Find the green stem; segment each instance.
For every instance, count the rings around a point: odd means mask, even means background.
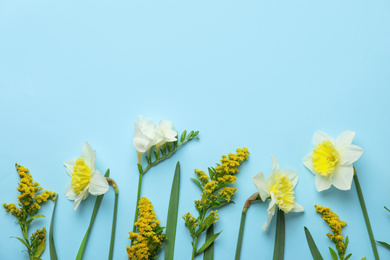
[[[140,198],[141,191],[141,187],[143,174],[142,171],[139,175],[138,189],[136,205],[136,209],[134,219],[133,232],[136,232],[136,228],[135,223],[137,222],[138,216],[138,205]]]
[[[241,249],[242,245],[243,235],[245,223],[246,218],[246,214],[247,208],[243,208],[241,218],[240,226],[239,230],[239,234],[236,249],[235,260],[240,260]]]
[[[275,236],[275,242],[273,260],[283,260],[284,258],[285,237],[285,220],[284,213],[282,210],[278,209],[277,220],[277,224]]]
[[[118,202],[118,198],[119,192],[118,188],[116,184],[112,179],[108,178],[107,177],[108,182],[112,185],[115,191],[115,200],[113,216],[112,229],[111,233],[111,237],[110,246],[109,255],[108,259],[111,260],[113,259],[113,253],[115,238],[116,226],[117,216]]]
[[[76,258],[76,260],[81,260],[83,256],[83,255],[86,245],[89,235],[92,229],[93,224],[95,219],[102,200],[104,196],[104,194],[97,196],[90,222],[90,223],[82,242],[77,255]],[[106,172],[105,177],[109,177],[110,172],[109,168]]]
[[[379,257],[374,237],[369,219],[366,207],[364,200],[363,194],[361,188],[356,172],[355,168],[354,170],[354,176],[355,184],[359,200],[363,213],[367,229],[369,235],[372,248],[374,254],[375,260],[379,260]]]

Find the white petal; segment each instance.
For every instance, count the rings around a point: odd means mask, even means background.
[[[105,177],[101,174],[99,170],[94,170],[96,171],[92,174],[90,182],[89,193],[96,196],[99,195],[103,194],[107,192],[109,188],[109,185]]]
[[[358,146],[354,145],[350,144],[352,145],[347,145],[338,151],[339,153],[340,158],[340,162],[339,162],[341,166],[349,166],[351,165],[359,159],[363,152],[363,149]]]
[[[329,189],[332,183],[332,181],[329,177],[320,175],[321,174],[317,174],[315,177],[315,185],[318,192]]]
[[[66,168],[67,173],[71,176],[72,176],[72,172],[73,173],[76,160],[77,159],[71,159],[67,161],[64,164]]]
[[[294,203],[294,208],[289,212],[303,212],[304,210],[304,208],[299,204],[295,202]]]
[[[89,144],[89,143],[85,141],[82,146],[81,153],[81,157],[84,158],[84,159],[86,163],[89,168],[92,168],[92,164],[94,153],[94,152],[92,148]]]
[[[266,182],[268,186],[272,187],[275,182],[277,176],[280,172],[279,164],[276,158],[272,155],[271,156],[273,164],[273,168],[270,175],[267,177]]]
[[[265,231],[269,225],[275,213],[276,207],[276,199],[273,194],[273,191],[271,195],[271,200],[269,206],[269,208],[267,210],[268,214],[266,223],[263,225],[262,230]]]
[[[155,145],[159,143],[165,139],[164,135],[163,134],[157,126],[153,126],[154,132],[152,145]]]
[[[159,127],[160,129],[165,131],[170,130],[172,130],[173,129],[173,125],[172,125],[171,121],[167,120],[160,120],[159,123]]]
[[[353,178],[354,173],[353,166],[337,166],[335,170],[335,172],[333,176],[332,183],[335,187],[341,190],[350,190]]]
[[[348,130],[346,131],[345,131],[337,137],[335,145],[336,149],[337,150],[342,148],[343,146],[352,144],[353,139],[355,135],[355,132]]]
[[[264,174],[265,173],[261,172],[253,176],[252,180],[254,184],[259,192],[260,196],[263,201],[264,202],[269,196],[270,198],[269,190],[269,186],[266,184]]]
[[[335,145],[335,141],[334,138],[333,138],[322,132],[318,131],[314,134],[313,139],[313,143],[315,147],[320,144],[322,144],[322,142],[328,140],[333,144]]]
[[[142,138],[138,137],[134,137],[133,140],[133,145],[135,148],[137,152],[143,153],[147,151],[151,146],[151,140],[149,139]]]
[[[71,200],[75,200],[77,196],[78,195],[73,192],[73,188],[71,183],[69,183],[65,190],[65,194],[68,199]]]
[[[295,188],[296,185],[298,181],[298,176],[296,172],[297,171],[295,171],[291,169],[285,169],[281,168],[280,171],[280,173],[285,173],[288,178],[289,178],[292,183],[294,188]]]
[[[88,190],[87,188],[79,194],[77,196],[74,202],[74,211],[76,211],[78,207],[82,200],[85,200],[88,196],[89,192],[88,194]]]
[[[316,172],[312,163],[312,155],[311,154],[307,155],[305,158],[304,156],[303,163],[313,174],[316,174]]]

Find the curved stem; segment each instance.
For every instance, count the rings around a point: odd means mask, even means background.
[[[375,260],[379,260],[379,257],[375,241],[371,226],[368,215],[367,210],[362,192],[360,184],[358,178],[356,174],[356,170],[354,168],[354,176],[355,184],[359,200],[362,210],[366,225],[370,240],[375,259]]]
[[[113,180],[110,178],[106,178],[108,182],[112,185],[115,191],[115,199],[113,216],[112,229],[111,233],[111,237],[110,246],[109,255],[108,259],[111,260],[113,259],[113,252],[115,239],[116,225],[117,216],[118,200],[118,195],[119,191],[117,185],[114,180]]]

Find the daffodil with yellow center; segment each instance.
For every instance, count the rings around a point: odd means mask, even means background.
[[[297,173],[293,170],[289,169],[283,169],[279,167],[279,164],[275,157],[271,156],[273,163],[273,168],[271,173],[266,180],[264,174],[265,173],[261,172],[255,175],[252,180],[259,192],[261,199],[264,201],[269,198],[271,199],[267,210],[268,214],[267,220],[262,229],[264,231],[266,230],[274,215],[276,210],[276,206],[281,210],[286,213],[293,212],[302,212],[305,210],[302,206],[295,202],[295,194],[294,189],[298,181],[298,177]]]
[[[313,141],[314,147],[313,152],[305,157],[303,161],[304,165],[314,174],[316,175],[315,180],[315,184],[318,191],[322,191],[328,189],[332,185],[341,190],[350,190],[354,172],[352,164],[359,159],[363,152],[361,148],[352,144],[355,133],[351,131],[345,131],[340,136],[335,139],[321,132],[317,132],[314,134]]]
[[[108,183],[105,177],[101,174],[99,170],[95,169],[95,163],[96,153],[89,144],[85,142],[82,147],[81,153],[81,157],[77,159],[71,159],[64,163],[67,172],[71,177],[72,179],[65,191],[65,194],[69,200],[74,200],[74,210],[76,211],[81,201],[87,198],[89,194],[95,195],[95,196],[103,194],[109,189]]]

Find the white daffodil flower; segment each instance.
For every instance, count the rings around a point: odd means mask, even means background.
[[[95,163],[96,153],[89,144],[87,141],[83,143],[81,153],[81,157],[77,159],[73,159],[69,160],[64,163],[67,173],[71,176],[72,180],[70,184],[66,188],[65,193],[66,197],[70,200],[74,200],[74,212],[77,209],[81,201],[87,198],[89,194],[95,195],[95,196],[103,194],[108,191],[109,187],[107,180],[99,170],[95,169]]]
[[[315,175],[315,184],[318,192],[329,189],[331,185],[332,185],[341,190],[350,190],[354,174],[353,163],[359,159],[363,152],[362,148],[351,144],[356,133],[348,130],[338,136],[336,140],[322,132],[315,132],[313,139],[313,143],[315,147],[312,154],[307,155],[303,160],[303,164]]]
[[[302,212],[305,210],[302,206],[295,202],[294,189],[298,181],[298,177],[297,173],[293,170],[289,169],[283,169],[279,167],[279,164],[275,157],[271,156],[272,157],[273,167],[271,174],[265,179],[263,172],[256,174],[252,179],[258,191],[263,202],[268,198],[272,199],[271,200],[267,209],[268,215],[266,223],[263,225],[262,230],[265,232],[274,215],[276,210],[276,205],[278,208],[286,213],[293,212]]]
[[[162,141],[164,138],[159,129],[150,118],[144,119],[139,115],[139,121],[135,122],[134,129],[134,133],[133,144],[137,152],[139,164],[141,161],[141,155],[147,151],[149,152],[152,146]]]
[[[157,153],[159,151],[159,147],[163,145],[168,142],[173,142],[177,140],[176,135],[177,137],[177,132],[173,130],[173,126],[170,120],[160,120],[158,128],[159,132],[163,138],[160,142],[156,144],[156,149]]]

